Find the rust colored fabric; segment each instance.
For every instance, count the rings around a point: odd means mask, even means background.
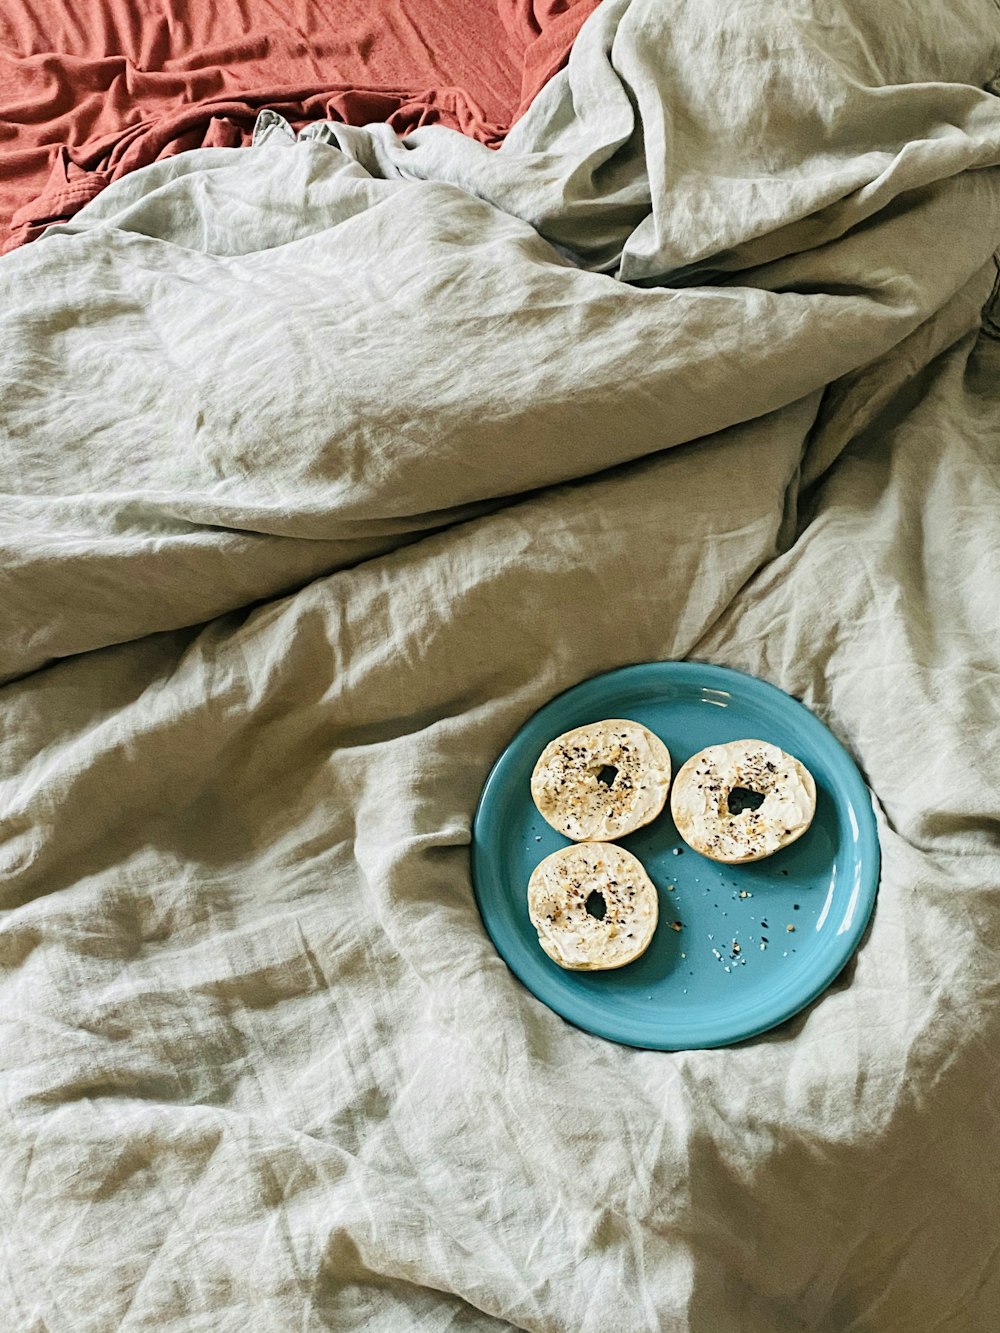
[[[400,135],[423,124],[443,123],[494,147],[566,57],[580,26],[599,0],[496,0],[496,4],[451,0],[228,0],[223,5],[190,4],[183,0],[5,0],[0,17],[0,241],[7,250],[34,238],[49,224],[68,218],[113,180],[149,162],[196,147],[246,145],[259,109],[272,106],[296,126],[327,117],[356,125],[387,120]]]

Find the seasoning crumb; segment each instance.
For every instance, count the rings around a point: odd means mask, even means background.
[[[739,899],[748,899],[753,896],[751,892],[744,890],[740,890],[739,895]]]
[[[679,933],[682,929],[682,923],[678,920],[669,923],[671,929]]]
[[[734,940],[732,945],[732,949],[734,953],[739,954],[741,951],[741,946],[738,941]]]
[[[766,947],[766,943],[761,942],[763,943],[760,943],[759,947],[761,951],[765,951],[767,946]]]
[[[793,924],[788,924],[786,927],[786,931],[790,933],[794,932],[796,928]]]

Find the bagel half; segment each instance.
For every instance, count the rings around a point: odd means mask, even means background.
[[[558,965],[569,970],[607,970],[623,967],[646,952],[658,922],[658,894],[641,864],[631,853],[611,843],[583,842],[562,848],[544,859],[533,871],[528,884],[528,911],[542,950]]]
[[[664,742],[639,723],[621,719],[607,719],[569,730],[547,745],[536,764],[531,779],[531,794],[541,815],[555,830],[575,841],[613,841],[653,821],[663,810],[670,786],[671,760]]]
[[[800,761],[770,743],[758,740],[744,740],[707,747],[688,759],[678,772],[671,793],[671,812],[678,831],[688,845],[705,857],[731,865],[764,859],[797,840],[808,830],[816,810],[816,786],[811,774]],[[737,787],[763,798],[756,808],[731,812],[729,799]]]

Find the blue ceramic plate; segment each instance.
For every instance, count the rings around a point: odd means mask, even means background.
[[[511,970],[540,1001],[578,1027],[619,1043],[654,1049],[686,1049],[729,1045],[773,1028],[813,1001],[841,971],[860,941],[875,901],[881,860],[870,794],[851,758],[826,727],[802,705],[772,685],[730,669],[693,662],[656,662],[623,668],[585,681],[549,702],[520,729],[494,765],[481,796],[473,827],[472,868],[477,902],[488,933]],[[542,952],[527,913],[526,888],[531,872],[541,859],[568,843],[539,816],[528,789],[531,772],[544,746],[562,731],[606,717],[630,718],[648,727],[668,745],[675,774],[691,755],[707,745],[752,737],[773,742],[805,763],[817,782],[817,812],[810,829],[798,841],[766,860],[742,866],[721,866],[696,854],[679,837],[667,807],[657,821],[620,841],[640,859],[660,893],[659,925],[649,948],[636,962],[617,970],[587,973],[562,970]]]

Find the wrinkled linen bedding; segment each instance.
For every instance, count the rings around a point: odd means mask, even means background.
[[[263,116],[254,148],[187,153],[123,178],[71,221],[0,262],[3,507],[0,513],[0,798],[3,1266],[0,1307],[16,1330],[433,1329],[713,1333],[980,1333],[994,1325],[1000,1290],[997,1250],[1000,822],[996,757],[1000,604],[1000,98],[1000,14],[993,1],[603,2],[558,73],[497,153],[438,126],[397,141],[382,127],[316,126],[298,138],[277,114]],[[469,884],[470,817],[493,756],[532,710],[583,676],[632,661],[687,656],[755,671],[806,701],[850,747],[874,790],[884,859],[879,904],[858,954],[827,994],[779,1030],[734,1049],[666,1054],[623,1049],[569,1027],[518,986],[484,936]]]

